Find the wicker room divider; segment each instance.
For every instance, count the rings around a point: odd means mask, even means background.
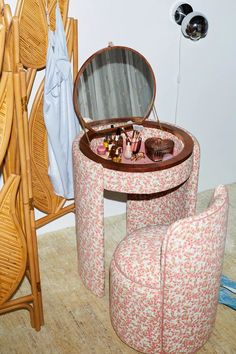
[[[1,170],[3,173],[3,186],[0,193],[0,314],[4,314],[16,310],[26,309],[30,312],[31,324],[36,330],[40,330],[40,328],[43,323],[43,313],[36,236],[34,218],[34,210],[31,210],[29,193],[30,189],[29,178],[29,167],[26,157],[26,132],[24,126],[24,113],[22,100],[24,73],[21,71],[22,67],[19,63],[18,46],[18,23],[17,18],[12,19],[10,8],[1,1],[1,14],[3,14],[1,20],[5,27],[6,32],[5,45],[3,56],[3,71],[1,77],[0,90],[1,150],[0,156]],[[27,277],[29,285],[25,293],[19,293],[18,290],[22,282]]]
[[[74,201],[65,207],[66,199],[55,194],[48,173],[48,155],[47,134],[43,117],[43,101],[44,79],[36,92],[29,118],[30,153],[32,172],[32,187],[34,207],[46,214],[46,215],[36,221],[36,229],[68,213],[74,211]],[[26,69],[27,73],[26,89],[27,93],[27,101],[29,101],[37,72],[46,66],[47,37],[48,25],[45,10],[45,6],[47,5],[50,21],[50,29],[55,30],[55,8],[58,0],[50,0],[46,1],[38,0],[19,0],[16,12],[19,19],[19,49],[20,61]],[[67,17],[69,0],[60,0],[59,4],[65,28],[69,56],[73,61],[73,75],[75,79],[78,69],[78,43],[77,20]],[[31,30],[35,27],[35,31]],[[37,23],[37,28],[34,24]]]
[[[44,323],[37,244],[36,228],[41,226],[69,212],[74,210],[74,203],[64,207],[66,200],[55,195],[50,181],[47,174],[48,165],[47,148],[47,135],[43,120],[42,108],[43,102],[43,81],[41,84],[35,97],[30,117],[30,124],[28,118],[28,103],[37,71],[45,67],[47,40],[47,26],[44,2],[31,0],[19,1],[16,12],[18,16],[12,18],[10,7],[0,0],[0,10],[3,15],[0,19],[0,43],[4,43],[5,37],[5,46],[0,57],[3,71],[0,84],[0,160],[4,183],[0,195],[0,314],[21,309],[26,309],[30,312],[31,324],[38,331]],[[68,2],[63,0],[59,3],[65,24],[69,56],[73,58],[73,72],[77,73],[78,58],[77,45],[77,20],[67,18]],[[54,13],[56,1],[48,1],[51,29],[55,28],[55,18]],[[24,278],[28,278],[30,287],[29,294],[22,294],[18,290]],[[47,214],[43,219],[35,220],[34,206]],[[40,51],[39,60],[37,61],[38,50]],[[45,37],[40,36],[39,32],[44,33]],[[37,26],[31,21],[36,21]],[[36,29],[34,34],[32,28]]]

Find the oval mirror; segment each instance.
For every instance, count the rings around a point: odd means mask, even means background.
[[[144,57],[139,53],[131,48],[120,46],[110,46],[93,54],[83,65],[77,75],[74,87],[74,108],[82,126],[92,130],[93,123],[88,123],[88,121],[102,123],[101,121],[113,119],[130,120],[137,122],[144,120],[148,117],[152,109],[154,103],[156,91],[156,85],[154,73],[150,65]]]

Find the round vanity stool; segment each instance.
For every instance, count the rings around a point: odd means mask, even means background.
[[[113,256],[110,268],[110,314],[113,327],[120,338],[131,347],[139,351],[147,353],[161,353],[161,312],[162,308],[161,297],[161,275],[160,271],[161,251],[162,240],[167,230],[168,226],[157,227],[155,226],[150,226],[138,230],[126,237],[118,246]]]
[[[216,316],[218,297],[223,260],[227,226],[228,204],[228,198],[227,189],[222,185],[217,187],[207,209],[201,213],[181,219],[168,226],[155,225],[142,228],[131,233],[122,240],[116,249],[111,262],[110,271],[110,313],[112,325],[120,338],[131,347],[141,352],[151,354],[178,353],[193,354],[205,344],[212,332]]]

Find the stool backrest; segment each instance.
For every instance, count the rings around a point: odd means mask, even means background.
[[[191,353],[202,346],[210,335],[215,320],[218,298],[218,294],[222,269],[227,225],[228,207],[228,194],[225,186],[218,186],[215,191],[213,198],[208,208],[203,212],[197,215],[180,220],[171,225],[164,240],[162,250],[162,278],[163,312],[162,338],[163,348],[164,352],[169,352],[174,349],[175,353],[186,352]]]

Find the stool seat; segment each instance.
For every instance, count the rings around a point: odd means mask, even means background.
[[[114,262],[117,268],[126,277],[132,281],[148,287],[157,288],[160,286],[160,263],[161,247],[163,238],[166,233],[168,226],[164,225],[162,226],[158,226],[158,231],[156,226],[151,226],[142,228],[128,235],[118,246],[114,254]]]

